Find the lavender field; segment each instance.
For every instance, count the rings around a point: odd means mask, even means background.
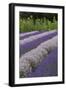
[[[21,78],[36,77],[44,77],[57,76],[58,74],[58,55],[57,57],[58,51],[58,14],[56,13],[47,13],[31,12],[20,12],[19,17],[19,77]]]
[[[20,78],[24,78],[25,76],[25,78],[30,77],[42,77],[57,76],[58,74],[58,58],[57,53],[58,55],[58,48],[57,50],[58,46],[58,34],[56,29],[49,31],[37,31],[39,30],[28,32],[24,32],[20,33],[19,40],[19,51],[20,49],[19,53],[20,51],[19,64],[19,72]]]

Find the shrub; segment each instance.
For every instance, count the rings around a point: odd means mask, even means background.
[[[30,32],[36,30],[40,31],[43,30],[50,30],[57,29],[58,25],[58,23],[55,18],[54,16],[53,18],[53,22],[46,18],[45,17],[40,19],[38,17],[35,21],[35,23],[34,25],[33,17],[31,16],[25,19],[23,18],[24,19],[20,18],[19,22],[19,26],[20,32],[28,32],[29,31]]]

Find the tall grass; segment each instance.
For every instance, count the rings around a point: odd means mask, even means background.
[[[19,26],[20,32],[28,32],[29,30],[29,32],[37,30],[42,31],[40,30],[44,31],[42,30],[48,30],[49,31],[50,30],[57,29],[58,25],[58,23],[55,18],[54,16],[52,21],[48,20],[50,19],[44,18],[46,17],[39,19],[38,17],[35,21],[35,24],[32,17],[29,17],[25,19],[24,18],[20,18],[19,22]]]

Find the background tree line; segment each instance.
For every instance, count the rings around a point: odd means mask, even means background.
[[[20,18],[20,32],[23,32],[35,30],[44,30],[42,29],[47,30],[57,29],[58,24],[57,26],[58,22],[57,24],[58,19],[58,15],[55,13],[41,13],[27,12],[20,12],[20,16],[19,14]]]

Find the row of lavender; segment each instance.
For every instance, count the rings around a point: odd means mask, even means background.
[[[44,60],[48,55],[48,54],[56,48],[57,48],[57,34],[56,30],[52,30],[54,31],[45,32],[41,33],[42,32],[37,33],[37,31],[30,33],[32,32],[28,33],[25,33],[19,37],[23,37],[21,36],[25,37],[23,36],[29,35],[27,39],[26,36],[25,38],[21,40],[20,38],[20,56],[19,65],[20,77],[25,77],[29,76],[27,77],[31,76],[29,74],[33,72],[42,61],[44,61]]]
[[[54,29],[54,31],[52,31],[41,33],[37,35],[33,35],[29,37],[22,40],[20,40],[20,58],[21,56],[22,55],[34,48],[35,48],[41,43],[47,40],[52,38],[53,37],[57,35],[57,33]]]
[[[27,77],[44,77],[53,76],[57,76],[58,74],[58,57],[57,59],[58,55],[58,48],[53,49],[55,50],[51,50],[53,51],[49,53],[47,57],[42,59],[42,63],[41,61],[40,63],[35,70],[30,73],[27,74]]]

